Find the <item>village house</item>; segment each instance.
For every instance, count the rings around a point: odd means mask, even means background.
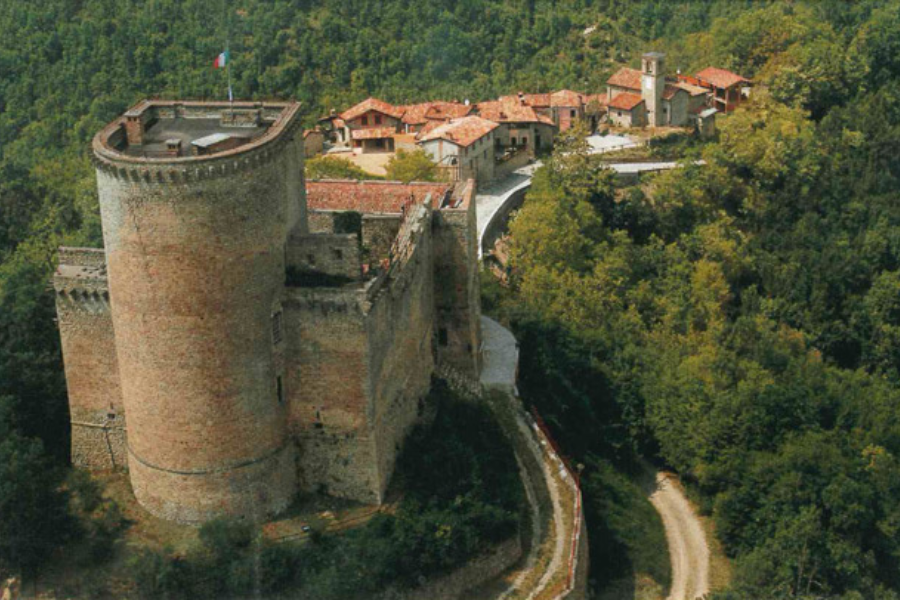
[[[393,152],[395,148],[394,135],[401,131],[402,125],[403,110],[388,103],[374,98],[369,98],[362,102],[341,113],[340,117],[344,123],[345,131],[344,140],[350,140],[353,150],[361,153],[376,152]]]
[[[449,172],[451,180],[475,179],[480,182],[488,181],[494,178],[495,149],[494,144],[494,131],[500,126],[496,123],[477,116],[467,116],[459,119],[452,119],[443,124],[432,120],[419,135],[418,143],[442,169]]]
[[[477,103],[476,109],[479,116],[499,124],[494,138],[496,149],[504,153],[525,152],[532,156],[538,152],[552,149],[556,126],[551,117],[541,114],[527,104],[523,95],[519,96],[503,96],[499,100]]]
[[[722,112],[730,112],[737,108],[743,100],[749,93],[749,87],[753,84],[750,80],[727,70],[714,67],[707,67],[693,77],[679,74],[678,78],[680,82],[697,86],[712,92],[712,106]]]
[[[673,78],[665,76],[665,58],[663,54],[652,52],[642,56],[642,69],[621,68],[607,80],[607,101],[610,107],[608,120],[616,126],[634,127],[640,126],[640,108],[632,96],[639,96],[643,99],[646,118],[644,125],[685,127],[692,126],[703,132],[709,133],[714,126],[714,112],[729,112],[738,106],[747,93],[750,80],[724,69],[709,67],[692,76],[680,74]],[[627,97],[614,101],[620,94]]]
[[[419,133],[427,125],[433,123],[444,123],[452,119],[458,119],[470,115],[474,109],[471,105],[457,102],[434,101],[422,103],[396,107],[403,111],[402,123],[406,133]]]

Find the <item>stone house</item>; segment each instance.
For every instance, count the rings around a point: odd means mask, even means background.
[[[730,112],[737,108],[749,94],[749,88],[753,83],[744,77],[727,70],[714,67],[707,67],[699,72],[693,77],[682,75],[678,75],[679,81],[706,89],[711,95],[710,105],[721,112]]]
[[[418,145],[423,148],[440,167],[451,174],[450,180],[475,179],[480,182],[490,181],[494,176],[495,150],[494,131],[499,128],[499,124],[477,116],[468,116],[439,124],[435,121],[418,134]]]
[[[503,96],[498,100],[478,103],[475,108],[479,116],[499,124],[494,136],[495,146],[498,151],[528,152],[531,156],[542,151],[550,151],[557,128],[551,117],[540,113],[526,103],[524,95],[520,96]]]
[[[621,127],[643,127],[647,125],[647,117],[646,104],[644,100],[640,95],[628,92],[616,94],[608,103],[608,117],[610,122],[615,125]]]
[[[359,153],[380,152],[394,152],[394,135],[402,131],[402,124],[403,110],[388,103],[374,98],[368,98],[340,114],[340,118],[343,120],[346,133],[343,137],[349,141],[353,150]]]

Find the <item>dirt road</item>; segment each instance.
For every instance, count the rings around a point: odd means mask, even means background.
[[[666,534],[672,566],[672,579],[670,593],[667,600],[694,600],[702,597],[709,592],[709,572],[710,554],[703,528],[687,499],[675,481],[675,476],[667,473],[659,472],[656,476],[656,486],[649,499],[661,516]]]

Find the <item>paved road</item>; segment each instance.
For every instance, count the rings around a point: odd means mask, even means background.
[[[678,484],[674,475],[660,472],[656,474],[656,487],[649,499],[661,516],[666,534],[672,566],[672,581],[668,600],[693,600],[701,598],[709,592],[709,551],[704,531],[700,522]]]

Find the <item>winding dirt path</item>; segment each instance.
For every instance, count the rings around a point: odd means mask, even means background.
[[[655,489],[648,498],[661,516],[665,530],[672,566],[672,578],[670,592],[667,600],[695,600],[704,596],[709,592],[709,575],[710,553],[702,526],[678,484],[675,476],[669,473],[657,472]]]

